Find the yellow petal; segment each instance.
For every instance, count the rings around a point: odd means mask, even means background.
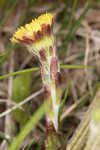
[[[34,40],[35,38],[35,33],[38,31],[42,32],[42,25],[46,24],[44,25],[50,25],[51,27],[52,23],[52,22],[54,15],[50,13],[45,13],[47,14],[44,14],[40,16],[36,19],[32,20],[32,22],[28,24],[27,23],[24,27],[20,27],[14,34],[11,40],[13,42],[20,42],[17,40],[23,40],[24,42],[23,37],[26,35],[30,35],[30,39],[31,38],[33,37],[34,38],[30,40]]]

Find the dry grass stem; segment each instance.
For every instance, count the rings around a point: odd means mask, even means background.
[[[34,98],[42,93],[43,93],[44,90],[42,89],[34,93],[27,98],[23,101],[18,104],[17,104],[11,108],[0,114],[0,118],[5,116],[10,113],[17,108],[19,108],[23,105],[30,101],[30,100]]]

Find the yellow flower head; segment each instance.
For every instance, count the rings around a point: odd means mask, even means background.
[[[50,13],[45,13],[47,14],[44,14],[38,17],[38,18],[34,20],[33,19],[31,23],[27,24],[23,27],[20,27],[14,34],[11,40],[13,42],[19,43],[18,42],[29,45],[33,45],[32,44],[40,41],[45,37],[49,35],[51,35],[52,31],[53,21],[54,15]]]

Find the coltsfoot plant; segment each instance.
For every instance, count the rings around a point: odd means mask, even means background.
[[[60,69],[59,63],[57,55],[55,37],[53,32],[54,16],[54,15],[50,13],[45,13],[47,14],[44,14],[39,17],[31,22],[32,23],[27,24],[23,27],[21,27],[16,31],[11,40],[12,42],[24,44],[26,46],[30,53],[32,53],[37,59],[40,65],[41,73],[43,84],[47,98],[48,99],[50,99],[51,103],[50,107],[48,108],[47,117],[47,130],[49,133],[48,129],[50,128],[50,131],[56,132],[58,129],[58,115],[60,103],[61,94],[61,90],[59,81]],[[51,124],[52,126],[52,131],[51,128]]]

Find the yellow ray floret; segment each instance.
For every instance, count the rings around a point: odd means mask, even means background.
[[[35,32],[40,31],[41,33],[42,29],[42,25],[48,25],[52,26],[52,22],[54,15],[50,13],[45,13],[47,14],[44,14],[40,16],[36,19],[32,20],[32,22],[28,24],[27,23],[24,27],[20,27],[14,34],[11,40],[13,42],[20,42],[17,40],[23,40],[23,36],[27,35],[28,36],[33,38],[34,41],[34,35],[35,37],[34,33],[37,33]]]

